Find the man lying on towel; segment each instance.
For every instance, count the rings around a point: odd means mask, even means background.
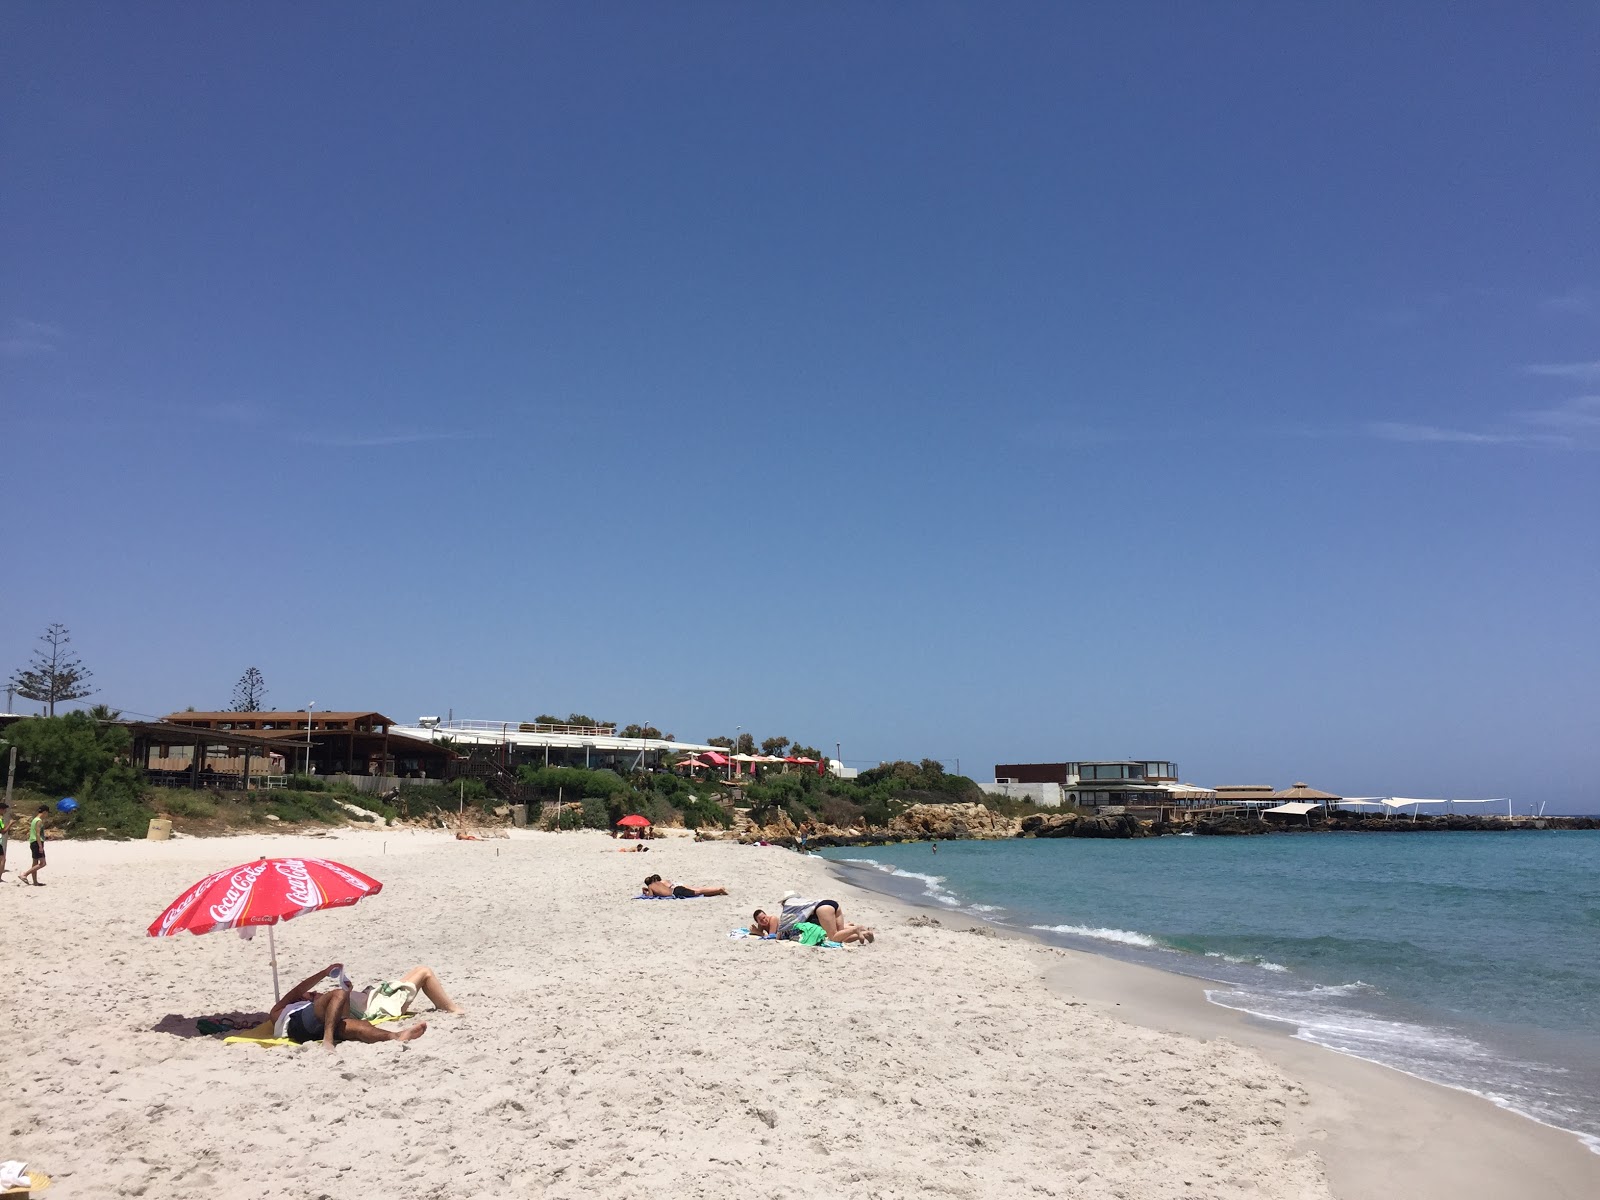
[[[692,887],[685,885],[676,885],[670,880],[664,879],[658,874],[653,874],[645,879],[642,892],[643,896],[685,898],[703,896],[713,896],[728,895],[727,889],[721,886],[703,887]]]
[[[427,1030],[424,1022],[396,1031],[382,1029],[366,1020],[349,1016],[351,993],[343,985],[320,993],[312,990],[326,978],[344,983],[343,964],[335,963],[298,984],[275,1003],[269,1014],[275,1037],[287,1038],[298,1044],[320,1039],[327,1050],[333,1051],[336,1041],[376,1042],[414,1040]]]

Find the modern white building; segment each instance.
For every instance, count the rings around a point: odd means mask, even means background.
[[[507,769],[522,765],[609,768],[624,772],[658,765],[666,754],[693,754],[720,749],[714,746],[655,738],[618,737],[615,726],[591,726],[509,721],[458,720],[441,721],[436,717],[422,717],[415,726],[393,726],[393,733],[449,744],[460,753],[489,751]]]

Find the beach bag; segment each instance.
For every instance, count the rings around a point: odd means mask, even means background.
[[[406,1005],[415,998],[416,988],[412,985],[401,982],[392,981],[375,984],[369,991],[363,1019],[373,1021],[382,1018],[399,1018],[403,1013]]]

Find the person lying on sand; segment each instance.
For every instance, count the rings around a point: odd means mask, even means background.
[[[620,848],[615,852],[620,853],[639,853],[648,852],[649,847],[641,844]]]
[[[721,886],[703,887],[695,887],[674,884],[671,880],[663,879],[659,874],[653,874],[645,879],[642,894],[647,896],[684,898],[698,896],[719,896],[728,894],[727,888]]]
[[[342,964],[335,963],[298,984],[274,1004],[269,1014],[275,1037],[286,1037],[298,1044],[321,1039],[325,1049],[333,1052],[336,1041],[377,1042],[414,1040],[426,1032],[426,1022],[421,1022],[402,1030],[383,1030],[367,1021],[348,1016],[350,994],[343,986],[318,993],[312,990],[324,979],[342,976]]]
[[[775,916],[759,909],[754,914],[751,932],[761,936],[774,935],[782,939],[798,938],[799,933],[796,927],[802,923],[814,923],[824,930],[829,940],[844,943],[856,942],[869,943],[875,941],[875,931],[868,927],[844,922],[838,901],[832,900],[810,900],[791,895],[785,899],[781,916]]]
[[[349,1013],[356,1018],[369,1019],[375,1016],[411,1015],[419,994],[429,1000],[437,1010],[457,1014],[464,1012],[445,991],[437,974],[431,967],[420,965],[413,968],[399,979],[375,983],[364,989],[349,990]]]

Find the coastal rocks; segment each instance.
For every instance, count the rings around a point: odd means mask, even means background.
[[[1082,837],[1087,838],[1140,838],[1154,835],[1155,831],[1148,824],[1129,814],[1098,816],[1068,812],[1064,813],[1033,814],[1022,819],[1017,836],[1041,838]]]
[[[355,804],[340,801],[336,801],[339,807],[353,820],[364,822],[385,823],[384,818],[379,814]]]
[[[951,803],[947,804],[918,804],[910,806],[891,820],[888,828],[891,835],[906,838],[938,840],[969,839],[1000,839],[1015,836],[1020,824],[1015,818],[1005,817],[978,803]]]
[[[1093,838],[1139,838],[1153,836],[1150,826],[1130,814],[1102,816],[1081,816],[1071,827],[1070,836]]]
[[[1032,814],[1022,819],[1018,835],[1025,837],[1048,838],[1072,836],[1072,827],[1079,821],[1079,814],[1075,812]]]
[[[1279,830],[1277,826],[1262,820],[1247,819],[1220,818],[1195,822],[1194,831],[1197,835],[1214,836],[1245,836],[1271,833]]]

